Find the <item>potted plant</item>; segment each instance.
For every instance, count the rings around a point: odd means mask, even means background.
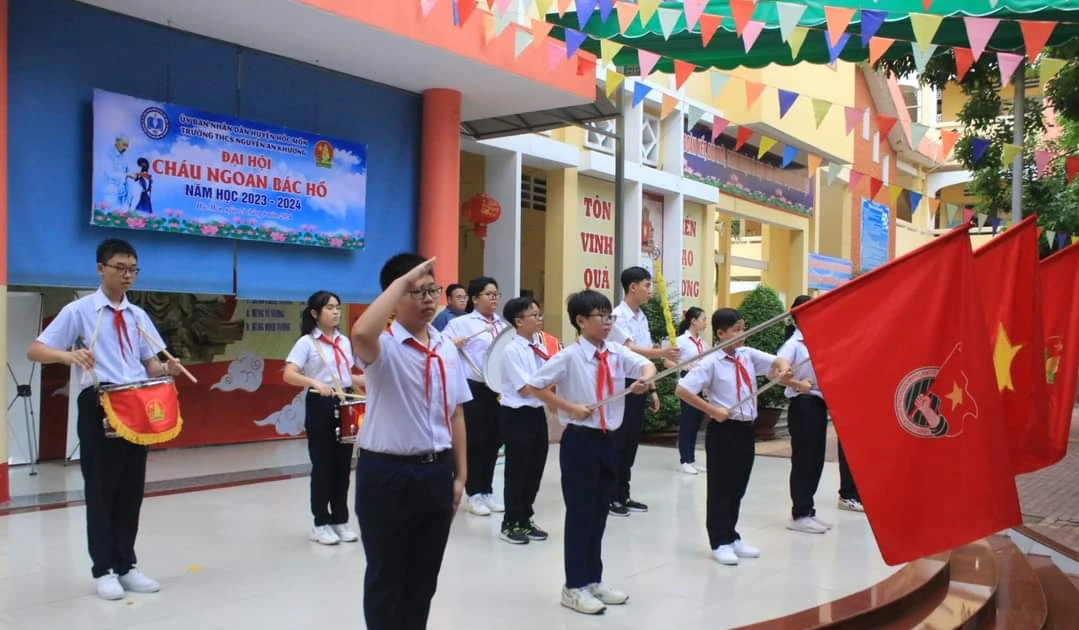
[[[745,297],[739,310],[744,317],[747,330],[786,311],[776,292],[762,283]],[[763,441],[776,439],[776,427],[787,402],[782,387],[776,386],[759,395],[757,399],[758,415],[755,427],[756,440]],[[774,325],[765,330],[753,335],[746,340],[746,345],[772,354],[776,353],[784,341],[784,328],[779,325]],[[766,377],[758,377],[758,388],[769,382]]]
[[[680,414],[680,404],[674,392],[680,375],[674,373],[656,382],[657,392],[660,399],[660,408],[658,412],[652,412],[650,408],[646,412],[644,424],[645,441],[652,444],[659,444],[676,447]],[[648,319],[650,332],[653,340],[661,343],[667,340],[667,330],[658,296],[654,296],[642,307]],[[670,296],[671,311],[676,325],[680,317],[676,301],[677,296]],[[655,361],[658,372],[665,369],[661,361]]]

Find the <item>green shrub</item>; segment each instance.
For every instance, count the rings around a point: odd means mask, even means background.
[[[657,392],[660,398],[660,411],[652,412],[650,408],[646,411],[644,429],[646,433],[662,432],[677,429],[680,417],[680,404],[674,393],[679,377],[678,373],[674,373],[656,382]],[[659,297],[654,295],[651,300],[642,306],[647,317],[652,338],[656,343],[662,343],[667,340],[666,326]],[[674,323],[676,327],[681,317],[677,302],[678,295],[669,296]],[[665,370],[661,361],[655,361],[658,371]]]
[[[749,293],[745,298],[739,310],[745,320],[747,330],[786,311],[776,292],[772,289],[762,284]],[[763,331],[753,335],[746,340],[746,345],[768,353],[775,354],[784,341],[784,325],[776,324]],[[757,400],[759,408],[784,408],[787,403],[782,387],[777,386],[759,395]],[[769,381],[764,377],[758,377],[758,388],[764,385]]]

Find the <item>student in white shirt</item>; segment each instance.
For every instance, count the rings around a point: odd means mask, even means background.
[[[506,508],[500,534],[501,539],[514,544],[526,544],[530,541],[542,541],[548,538],[547,532],[537,527],[533,520],[533,505],[539,490],[547,457],[549,440],[546,415],[543,402],[528,393],[528,381],[551,357],[541,341],[543,316],[538,303],[530,297],[519,297],[508,301],[503,310],[504,319],[516,329],[516,334],[503,355],[500,429],[505,445],[505,464],[504,468]]]
[[[707,481],[707,517],[706,526],[713,559],[721,564],[737,565],[740,558],[758,558],[761,550],[744,543],[736,529],[741,501],[747,487],[755,456],[753,426],[757,415],[756,380],[758,374],[770,371],[786,384],[792,378],[788,360],[743,345],[739,342],[707,357],[697,364],[680,380],[676,390],[677,396],[710,418],[706,434]],[[712,317],[714,339],[721,342],[740,336],[746,329],[744,320],[738,311],[728,308],[716,310]],[[700,396],[701,391],[707,391],[707,401]]]
[[[697,437],[704,416],[701,412],[684,401],[680,401],[681,412],[678,443],[680,460],[680,470],[685,474],[696,475],[705,468],[696,466],[695,458]],[[685,312],[678,329],[679,335],[676,340],[679,353],[678,363],[683,363],[705,352],[705,344],[700,335],[707,325],[707,316],[704,310],[698,307],[691,307]],[[688,368],[682,371],[682,377],[688,372]]]
[[[467,475],[463,404],[471,399],[460,356],[452,342],[431,326],[441,289],[435,284],[432,262],[414,254],[397,254],[384,265],[379,276],[383,291],[352,326],[352,343],[367,385],[367,411],[358,438],[359,454],[356,470],[356,513],[365,553],[364,611],[367,630],[426,627],[452,520],[460,501]]]
[[[494,512],[505,512],[505,506],[494,496],[493,485],[494,471],[502,441],[499,431],[500,408],[497,395],[486,386],[484,375],[487,351],[495,338],[508,324],[496,311],[501,297],[497,283],[493,278],[483,276],[470,281],[467,289],[469,300],[465,314],[451,320],[443,331],[444,335],[452,339],[463,354],[467,371],[468,384],[473,399],[463,407],[468,436],[467,444],[469,477],[465,492],[468,496],[467,509],[477,516],[487,516]]]
[[[678,348],[656,348],[650,333],[647,317],[641,308],[652,296],[653,289],[651,273],[638,265],[625,269],[621,274],[620,280],[624,291],[624,300],[612,312],[615,322],[609,339],[624,346],[649,360],[664,359],[674,361],[678,360]],[[610,509],[612,515],[629,516],[630,512],[648,512],[648,505],[632,499],[630,489],[631,471],[643,432],[645,408],[649,401],[653,412],[658,411],[660,402],[653,386],[650,392],[627,395],[625,403],[625,415],[622,427],[615,435],[618,453],[618,474],[616,479],[615,494]]]
[[[616,393],[615,385],[629,381],[631,391],[642,395],[648,388],[644,381],[656,373],[653,363],[619,344],[607,341],[613,322],[610,300],[592,289],[570,295],[567,306],[569,318],[580,336],[578,341],[554,355],[529,381],[529,394],[558,409],[561,423],[565,428],[560,445],[561,485],[566,508],[564,556],[566,578],[561,597],[562,605],[585,614],[601,614],[607,605],[622,605],[629,599],[626,594],[603,584],[602,543],[617,466],[617,456],[614,435],[622,425],[625,402],[620,398],[593,410],[589,406]]]
[[[130,303],[126,295],[139,273],[136,250],[127,242],[119,239],[105,239],[96,250],[97,271],[102,283],[96,292],[66,305],[27,350],[28,359],[37,363],[77,366],[72,387],[83,387],[77,398],[78,414],[77,427],[80,444],[80,467],[83,476],[88,545],[97,596],[107,600],[122,600],[125,592],[152,593],[160,591],[160,585],[136,568],[135,544],[144,492],[148,447],[119,438],[107,437],[104,428],[104,411],[99,402],[96,384],[122,385],[180,373],[179,362],[174,360],[162,365],[156,357],[156,351],[143,336],[150,335],[161,345],[161,337],[144,310]]]
[[[328,291],[317,291],[308,298],[301,321],[301,335],[287,356],[283,379],[286,383],[306,389],[305,410],[305,428],[311,465],[310,502],[314,522],[309,539],[324,545],[334,545],[340,542],[356,542],[358,537],[347,524],[349,519],[347,499],[353,450],[351,445],[338,442],[339,413],[348,413],[348,408],[340,409],[338,393],[352,393],[363,388],[363,376],[352,374],[354,357],[349,339],[338,330],[341,316],[341,301],[337,295]]]

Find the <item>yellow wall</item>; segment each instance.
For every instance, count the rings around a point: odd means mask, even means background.
[[[837,180],[831,185],[826,184],[826,177],[818,177],[819,202],[816,212],[819,234],[819,254],[851,260],[851,216],[851,197],[844,182]]]
[[[905,225],[901,222],[897,222],[896,227],[896,245],[895,254],[897,258],[931,241],[934,237],[930,234],[924,231]]]
[[[714,258],[706,245],[711,245],[714,228],[711,222],[706,220],[706,209],[702,204],[686,203],[684,207],[684,217],[682,235],[682,272],[681,301],[680,306],[683,311],[693,306],[701,307],[710,310],[707,299],[708,288],[704,282],[703,268]]]
[[[522,213],[521,238],[520,242],[521,252],[521,261],[520,280],[522,290],[532,290],[535,298],[543,306],[546,300],[544,260],[546,244],[546,224],[547,218],[545,212],[523,208]]]
[[[618,272],[615,268],[614,249],[614,185],[608,182],[582,176],[578,181],[578,195],[575,208],[580,226],[569,245],[573,252],[567,255],[567,262],[572,268],[571,277],[576,286],[571,285],[571,292],[587,288],[602,292],[612,299],[615,284],[618,280]]]
[[[544,303],[545,329],[565,342],[573,342],[575,334],[566,314],[565,299],[571,293],[580,289],[575,260],[580,247],[578,207],[578,175],[576,169],[561,169],[548,172],[547,176],[548,192],[546,218],[546,246],[544,254],[544,296],[550,296],[549,303]],[[567,260],[573,258],[573,263]]]
[[[457,281],[463,284],[467,284],[468,280],[483,275],[484,242],[475,235],[473,226],[461,216],[459,226],[459,277]],[[484,191],[485,185],[485,161],[483,156],[461,152],[461,175],[459,204],[462,204],[471,197]]]

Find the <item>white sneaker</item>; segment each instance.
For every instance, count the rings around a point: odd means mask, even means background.
[[[759,558],[761,553],[759,549],[748,545],[740,540],[736,540],[732,545],[734,553],[740,558]]]
[[[338,537],[341,542],[350,543],[358,542],[359,536],[346,524],[337,524],[331,526],[332,530]]]
[[[341,540],[331,527],[323,525],[325,526],[314,526],[312,529],[309,537],[311,541],[316,542],[320,544],[329,546],[338,544]]]
[[[484,502],[491,512],[498,513],[505,513],[505,505],[496,500],[493,494],[484,494],[482,497]]]
[[[589,586],[588,589],[592,595],[606,605],[620,605],[624,604],[628,601],[629,597],[626,593],[608,586],[602,583],[596,583]]]
[[[110,572],[110,573],[94,579],[96,592],[99,598],[112,601],[123,599],[124,595],[124,589],[116,575]]]
[[[712,556],[715,561],[721,564],[732,566],[739,565],[739,559],[732,546],[730,545],[721,545],[712,551]]]
[[[125,591],[139,593],[157,593],[160,589],[160,584],[156,581],[143,574],[139,569],[132,567],[126,574],[119,576],[118,581]]]
[[[468,499],[468,511],[477,516],[490,516],[491,510],[486,503],[483,495],[477,494],[475,495],[471,495]]]
[[[598,599],[594,596],[588,588],[582,588],[570,589],[563,587],[561,598],[561,605],[584,614],[597,615],[605,612],[605,605]]]
[[[698,475],[699,471],[694,464],[690,463],[681,463],[680,468],[681,472],[688,475]]]
[[[695,466],[698,471],[702,473],[706,473],[707,469],[705,465],[704,464],[696,463]]]
[[[844,499],[840,498],[838,502],[839,509],[842,510],[861,513],[865,511],[861,502],[855,499]]]
[[[805,533],[814,534],[822,534],[826,533],[827,529],[816,521],[811,517],[803,517],[798,519],[790,521],[786,527],[788,530]]]
[[[826,530],[831,530],[834,526],[829,522],[825,521],[814,515],[812,519],[816,524],[822,527]]]

